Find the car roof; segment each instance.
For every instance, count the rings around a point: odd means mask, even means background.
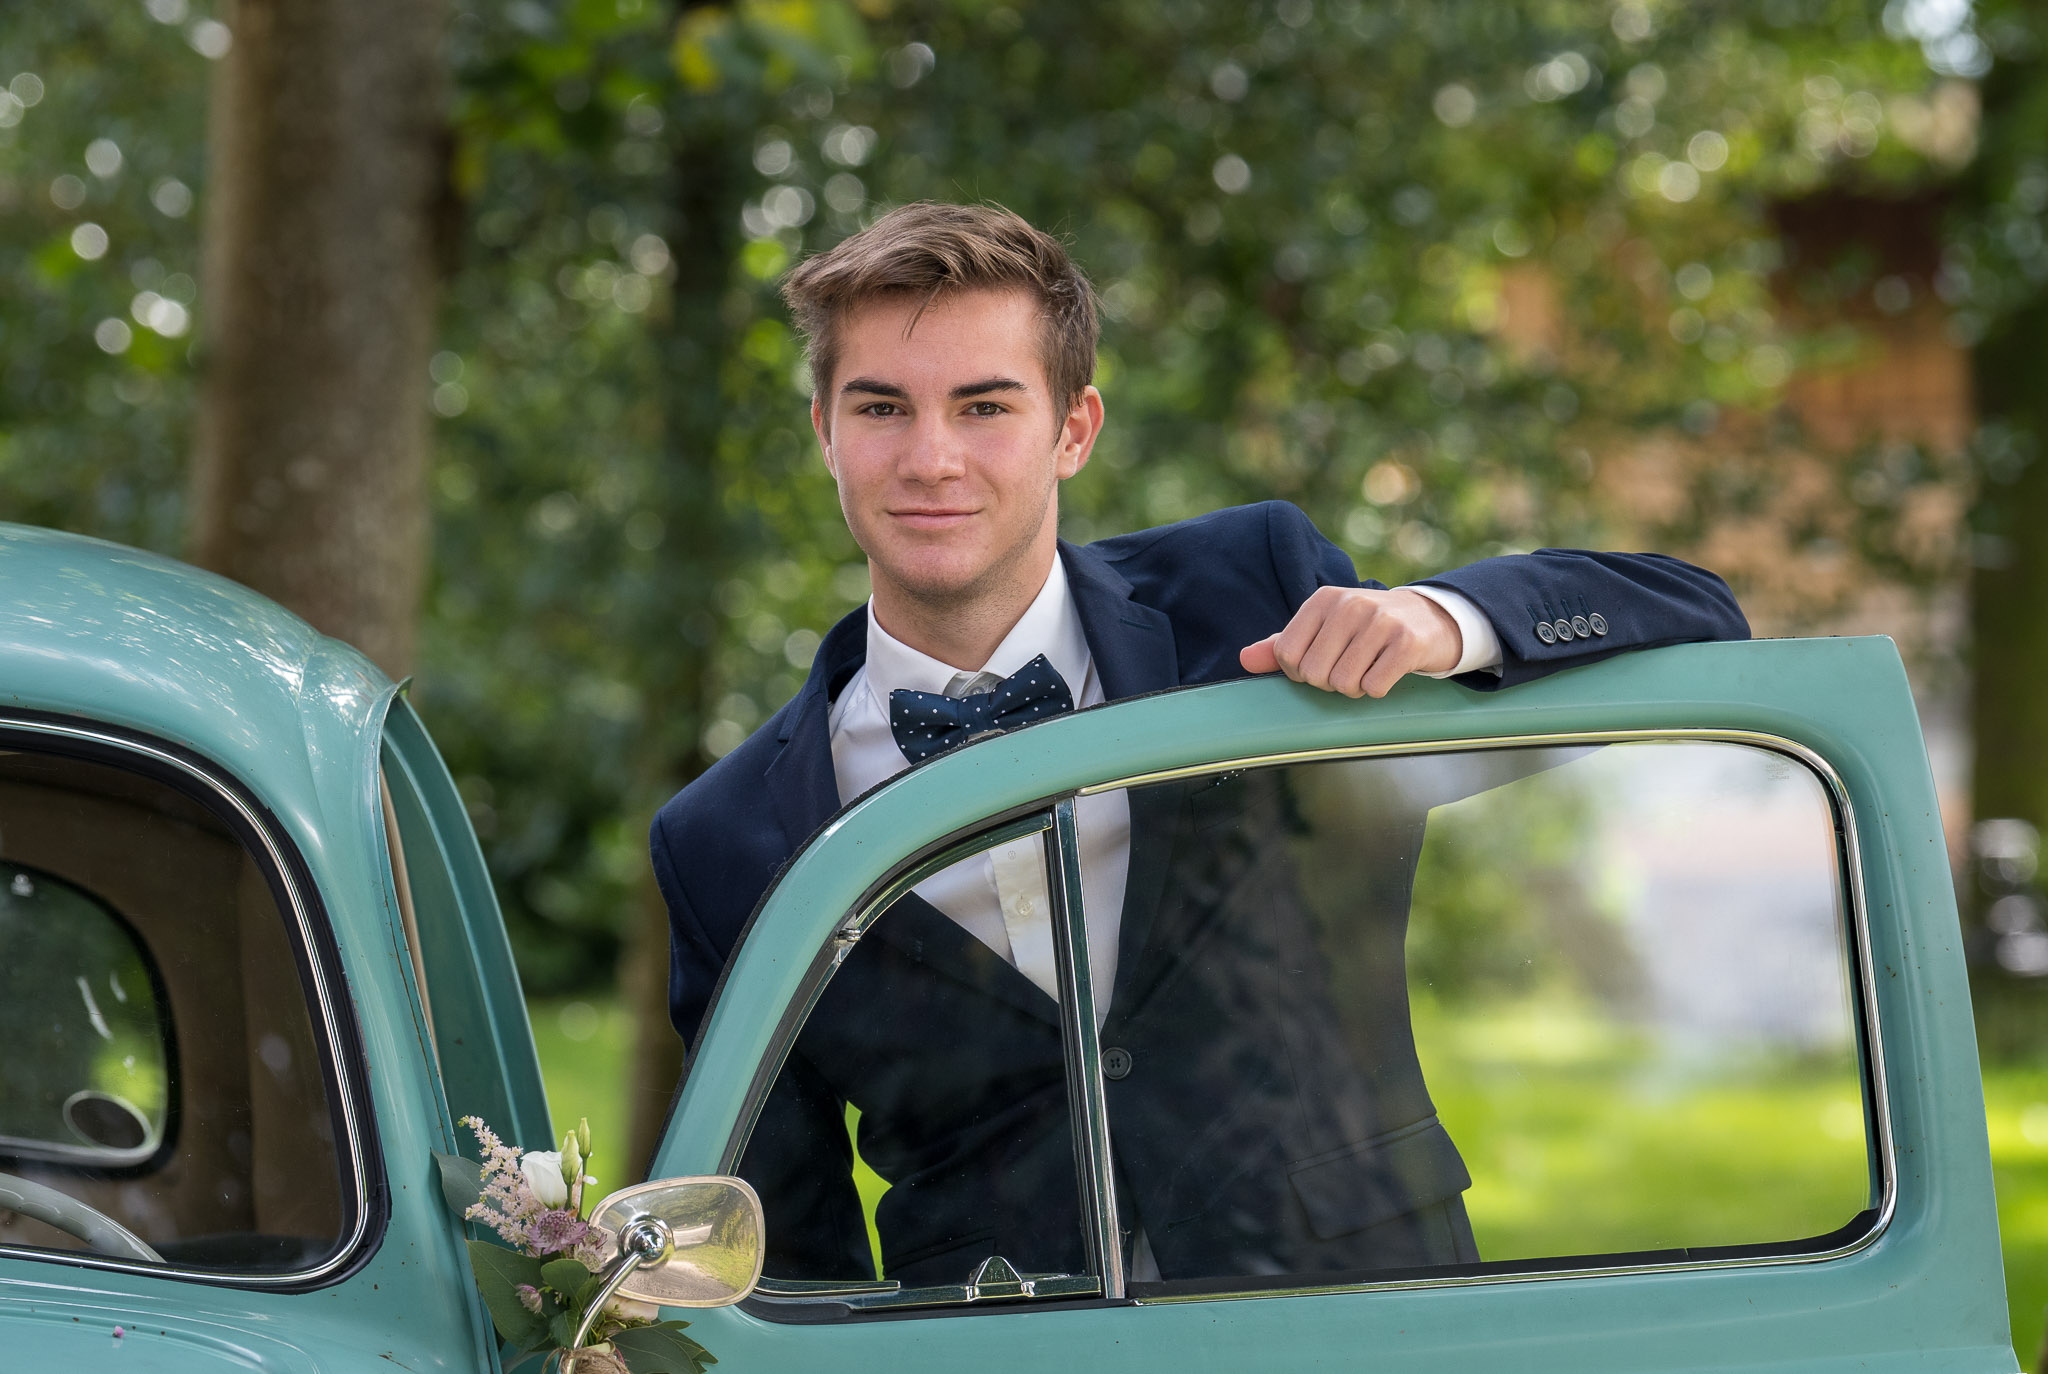
[[[145,734],[208,758],[240,778],[274,811],[319,814],[319,793],[339,783],[349,794],[374,763],[379,727],[391,689],[390,679],[357,650],[320,634],[296,615],[241,585],[168,558],[80,535],[0,523],[0,711],[54,715]]]

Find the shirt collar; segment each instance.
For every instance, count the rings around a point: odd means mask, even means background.
[[[869,688],[885,707],[891,692],[900,688],[942,694],[956,679],[986,672],[1006,677],[1015,673],[1036,656],[1043,653],[1068,684],[1078,703],[1091,661],[1085,634],[1069,588],[1063,561],[1056,555],[1045,583],[1013,627],[979,670],[963,671],[902,643],[882,628],[868,603],[866,673]]]

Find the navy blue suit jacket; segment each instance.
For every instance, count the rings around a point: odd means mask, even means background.
[[[772,1275],[839,1278],[867,1271],[865,1227],[845,1171],[852,1161],[839,1116],[848,1099],[863,1108],[861,1153],[894,1183],[879,1219],[892,1278],[959,1283],[973,1258],[999,1252],[1029,1271],[1073,1270],[1080,1262],[1075,1221],[1044,1200],[1073,1192],[1059,1045],[1050,999],[940,913],[911,897],[884,918],[835,978],[772,1097],[743,1167],[768,1204]],[[1191,1201],[1143,1185],[1189,1171],[1185,1160],[1162,1160],[1127,1184],[1168,1274],[1245,1272],[1244,1265],[1302,1270],[1382,1267],[1409,1252],[1384,1238],[1405,1207],[1451,1197],[1466,1184],[1462,1164],[1434,1121],[1401,1014],[1387,1030],[1397,1047],[1365,1079],[1347,1069],[1302,1092],[1328,1128],[1295,1141],[1230,1140],[1246,1188],[1279,1180],[1298,1237],[1243,1237],[1195,1214]],[[1238,650],[1281,628],[1320,585],[1376,587],[1292,505],[1272,501],[1080,546],[1060,544],[1073,596],[1107,699],[1245,676]],[[826,727],[831,702],[865,659],[866,613],[856,609],[824,637],[805,687],[752,736],[664,806],[652,825],[653,866],[671,916],[671,1019],[686,1039],[695,1034],[722,971],[773,876],[839,804]],[[1476,563],[1425,581],[1463,593],[1490,619],[1503,645],[1503,672],[1460,679],[1483,691],[1634,649],[1686,641],[1748,637],[1747,623],[1718,576],[1662,555],[1546,550]],[[1105,1030],[1131,1045],[1169,1045],[1208,1015],[1199,1007],[1127,1006],[1127,983],[1147,967],[1145,938],[1173,932],[1174,884],[1166,858],[1188,811],[1164,797],[1134,811],[1132,873],[1118,983]],[[1231,1084],[1203,1082],[1200,1056],[1170,1049],[1145,1061],[1181,1066],[1155,1112],[1132,1099],[1115,1123],[1119,1161],[1128,1172],[1149,1147],[1185,1148],[1188,1110],[1248,1090],[1241,1056]],[[1607,633],[1563,641],[1547,630],[1557,619],[1599,615]],[[1275,1035],[1313,1036],[1315,1016],[1277,1009],[1293,994],[1277,987],[1269,1000],[1289,1024]],[[1388,1004],[1405,1006],[1398,928],[1390,936]],[[1271,911],[1207,920],[1216,929],[1278,929]],[[1363,1133],[1405,1142],[1398,1159],[1348,1150]],[[952,1065],[932,1063],[928,1047],[959,1037],[978,1049]],[[1464,1246],[1416,1241],[1413,1262],[1469,1258]],[[1245,1195],[1238,1213],[1279,1216],[1274,1197]],[[1253,793],[1228,804],[1253,817],[1274,803]],[[951,1102],[956,1120],[936,1131],[931,1098]],[[1387,868],[1412,864],[1414,844],[1395,844]],[[912,1007],[915,1017],[877,1018],[875,1009]],[[1405,920],[1404,883],[1387,898]],[[896,1067],[920,1056],[914,1084]],[[1203,853],[1196,864],[1234,860]]]

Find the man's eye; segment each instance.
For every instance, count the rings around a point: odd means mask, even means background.
[[[897,406],[890,402],[871,402],[860,407],[860,413],[883,418],[890,417],[900,413]]]
[[[981,417],[989,417],[1005,413],[1005,407],[998,403],[990,401],[980,401],[971,405],[969,409],[970,414]]]

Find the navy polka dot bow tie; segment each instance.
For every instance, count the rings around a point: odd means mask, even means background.
[[[1067,684],[1042,653],[989,691],[956,697],[899,688],[890,692],[890,721],[895,740],[910,763],[916,763],[982,734],[1001,732],[1074,709],[1074,700]]]

